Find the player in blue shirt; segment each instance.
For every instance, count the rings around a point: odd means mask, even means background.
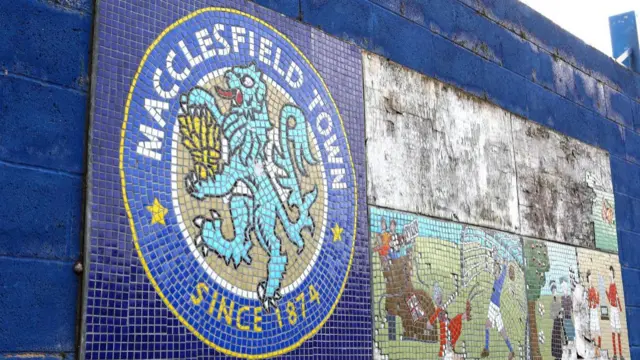
[[[503,322],[500,307],[501,296],[503,288],[507,275],[512,282],[515,278],[515,272],[512,265],[507,265],[506,260],[501,262],[496,259],[494,266],[494,272],[495,280],[493,285],[493,289],[488,310],[488,316],[485,326],[485,346],[480,356],[484,358],[489,356],[489,351],[490,329],[495,328],[502,336],[510,352],[508,359],[512,360],[515,355],[505,328]]]

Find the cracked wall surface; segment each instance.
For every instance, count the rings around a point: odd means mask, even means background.
[[[513,232],[527,236],[591,248],[597,247],[615,252],[615,220],[609,154],[605,151],[560,134],[541,125],[514,115],[496,106],[367,52],[364,59],[368,173],[368,199],[370,204],[409,211]]]
[[[513,231],[519,228],[513,142],[510,132],[510,115],[486,103],[371,54],[366,54],[364,58],[368,176],[368,200],[370,204],[417,212],[428,215]]]
[[[519,211],[523,235],[558,241],[591,248],[595,248],[595,224],[592,215],[598,195],[593,187],[595,178],[605,192],[612,193],[611,174],[608,154],[601,150],[559,134],[533,122],[514,116],[512,120],[518,182]]]

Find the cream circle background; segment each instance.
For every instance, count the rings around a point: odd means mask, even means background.
[[[210,217],[209,209],[215,209],[223,219],[222,232],[226,239],[232,239],[234,235],[233,225],[229,205],[220,198],[208,198],[198,200],[190,196],[185,189],[184,178],[193,168],[192,158],[182,143],[179,135],[177,118],[175,120],[172,147],[172,181],[173,201],[181,230],[193,254],[216,282],[234,293],[246,298],[257,299],[256,287],[259,282],[267,278],[267,264],[269,257],[258,241],[252,230],[250,240],[253,245],[249,253],[252,259],[251,265],[242,262],[236,269],[231,262],[228,266],[223,259],[211,251],[205,259],[194,246],[193,239],[199,235],[199,230],[191,221],[198,216]],[[305,244],[304,251],[297,255],[297,247],[289,241],[281,221],[277,221],[276,234],[282,244],[281,249],[288,257],[288,262],[281,286],[280,293],[284,295],[293,290],[304,280],[311,270],[319,254],[326,228],[328,200],[328,195],[326,191],[327,182],[318,143],[311,129],[308,132],[313,156],[320,161],[315,165],[305,165],[307,175],[303,177],[298,171],[297,175],[303,193],[310,191],[317,185],[318,195],[310,210],[315,226],[313,237],[307,230],[302,233]],[[266,105],[271,123],[276,130],[279,126],[280,111],[285,104],[296,104],[293,100],[279,85],[263,74],[262,77],[267,85]],[[223,74],[229,68],[223,68],[208,74],[197,84],[211,93],[215,98],[220,110],[224,114],[229,110],[231,103],[215,94],[215,86],[227,87]],[[297,219],[297,209],[286,208],[292,222]]]

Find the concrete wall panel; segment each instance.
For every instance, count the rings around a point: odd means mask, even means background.
[[[63,0],[46,1],[26,0],[11,1],[11,6],[5,6],[0,13],[0,39],[0,72],[9,73],[58,84],[64,87],[84,90],[88,89],[88,80],[92,18],[90,11],[91,6],[89,1]],[[72,3],[76,6],[67,6],[66,2]]]
[[[40,171],[20,166],[13,166],[0,162],[0,213],[7,217],[0,224],[0,256],[11,257],[30,257],[53,260],[75,261],[80,253],[80,232],[83,184],[80,176],[51,172]]]
[[[601,150],[559,134],[535,123],[513,116],[513,132],[518,178],[518,187],[519,209],[523,235],[563,242],[592,248],[596,247],[596,230],[602,247],[611,250],[617,250],[617,240],[611,245],[611,237],[615,238],[615,217],[613,213],[613,194],[608,154]],[[606,244],[615,247],[609,249]]]
[[[80,258],[82,243],[82,223],[86,138],[87,109],[93,0],[18,0],[2,3],[0,14],[0,154],[0,359],[75,359],[77,308],[80,279],[73,271],[74,262]]]
[[[45,353],[53,353],[65,356],[69,352],[74,351],[76,309],[75,304],[78,294],[78,284],[77,277],[72,270],[73,262],[48,261],[33,259],[0,257],[0,306],[2,313],[0,332],[0,353],[11,354],[18,358],[25,356],[23,352],[39,353],[41,357],[46,357]]]
[[[516,182],[513,147],[510,131],[510,115],[503,110],[371,54],[365,54],[364,59],[365,104],[367,138],[368,178],[368,202],[372,204],[512,231],[518,230]]]
[[[22,78],[0,76],[0,108],[5,121],[0,129],[0,160],[80,174],[84,171],[85,128],[86,120],[85,114],[87,98],[85,93],[53,86],[43,86],[43,84]]]

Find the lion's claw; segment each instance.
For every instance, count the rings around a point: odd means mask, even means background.
[[[207,257],[209,253],[209,249],[203,241],[202,237],[201,236],[197,236],[194,241],[195,243],[196,248],[198,249],[202,256],[206,258]]]
[[[249,254],[252,245],[251,241],[245,241],[238,239],[229,241],[223,237],[221,230],[222,221],[219,214],[214,210],[210,210],[211,216],[211,220],[202,216],[198,216],[192,220],[194,225],[201,230],[201,234],[196,239],[196,246],[200,249],[204,257],[211,250],[224,259],[227,266],[232,262],[236,269],[243,261],[250,265],[252,260]]]
[[[266,287],[267,289],[266,281],[263,281],[258,284],[257,289],[258,298],[262,304],[264,310],[268,313],[271,311],[271,308],[276,308],[276,301],[281,300],[282,296],[279,291],[276,291],[273,296],[266,295]]]

